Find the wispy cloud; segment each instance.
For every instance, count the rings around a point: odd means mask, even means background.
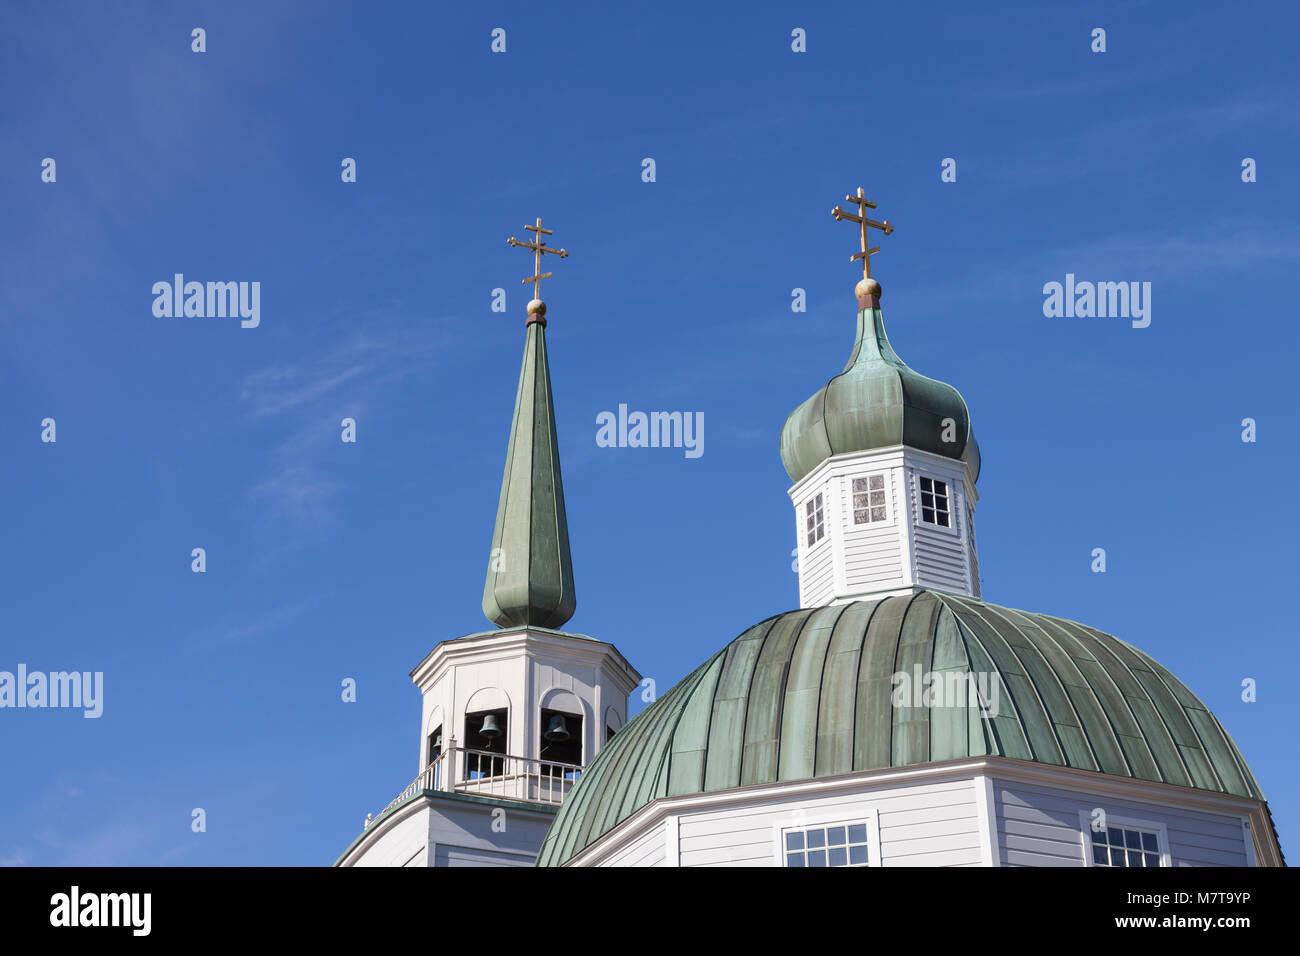
[[[89,832],[70,837],[62,825],[44,824],[35,829],[35,838],[44,847],[39,865],[87,866],[118,866],[129,865],[138,861],[142,852],[156,837],[156,832],[135,821],[109,823]],[[28,858],[22,853],[24,861]]]
[[[316,462],[290,465],[279,460],[265,480],[253,487],[249,493],[250,498],[266,503],[273,518],[294,523],[320,525],[334,518],[331,504],[336,495],[347,487],[343,481],[331,479],[325,472],[324,466]]]
[[[274,367],[259,370],[246,377],[243,384],[242,397],[253,406],[252,414],[256,417],[272,416],[318,400],[335,392],[353,381],[361,379],[375,368],[376,360],[373,356],[363,360],[352,354],[338,352],[322,361],[317,368],[305,370],[300,366]],[[341,360],[351,363],[338,369],[321,368]]]
[[[1134,234],[1106,238],[1060,249],[1054,257],[1059,266],[1075,271],[1102,271],[1108,277],[1122,273],[1141,272],[1142,278],[1154,281],[1175,279],[1206,272],[1206,263],[1213,263],[1214,273],[1242,272],[1300,263],[1300,237],[1242,224],[1235,227],[1224,223],[1213,235],[1166,235]]]
[[[249,497],[265,505],[273,518],[302,527],[323,525],[333,520],[332,503],[348,485],[331,470],[330,460],[341,439],[341,421],[347,417],[359,419],[411,376],[427,372],[445,341],[417,326],[415,331],[390,325],[357,332],[339,346],[306,360],[265,367],[246,375],[239,391],[253,425],[277,429],[281,436],[270,452],[265,476],[249,490]]]
[[[945,281],[905,291],[910,310],[941,310],[954,308],[958,303],[1027,295],[1037,299],[1045,282],[1062,280],[1067,271],[1081,280],[1100,281],[1136,280],[1166,283],[1186,282],[1206,274],[1206,262],[1213,262],[1215,276],[1263,275],[1280,270],[1293,270],[1300,262],[1300,237],[1245,223],[1224,223],[1220,233],[1195,236],[1162,232],[1133,232],[1047,248],[992,269],[981,261],[947,277]]]
[[[224,640],[228,642],[242,642],[256,639],[273,632],[281,626],[295,619],[314,603],[314,600],[307,600],[270,610],[244,623],[225,629]]]
[[[74,866],[120,866],[137,857],[156,837],[155,833],[138,823],[126,823],[113,825],[91,835],[73,851]]]
[[[1300,116],[1294,108],[1292,91],[1269,90],[1240,93],[1231,97],[1160,110],[1143,110],[1121,103],[1113,112],[1098,121],[1083,123],[1063,140],[1055,135],[1017,143],[1014,153],[988,164],[982,173],[995,181],[1058,185],[1064,181],[1095,175],[1099,169],[1130,164],[1134,155],[1154,156],[1183,152],[1226,137],[1240,137],[1264,126],[1274,131],[1300,128]]]

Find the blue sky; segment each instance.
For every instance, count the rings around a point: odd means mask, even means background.
[[[418,772],[419,696],[407,674],[437,641],[486,628],[480,601],[521,352],[529,257],[503,242],[540,214],[571,254],[547,284],[548,337],[579,603],[569,629],[612,642],[663,690],[753,622],[797,605],[793,520],[776,441],[786,414],[842,367],[853,342],[856,233],[827,212],[860,184],[897,228],[873,263],[893,344],[909,365],[964,392],[984,455],[977,522],[986,600],[1085,621],[1141,647],[1185,680],[1225,724],[1261,782],[1287,850],[1300,826],[1295,750],[1295,403],[1298,111],[1291,8],[1245,4],[807,5],[223,4],[7,5],[1,13],[0,445],[0,669],[104,671],[104,717],[63,710],[0,710],[0,862],[40,864],[327,864]],[[1044,317],[1042,286],[1071,272],[1081,279],[1152,282],[1152,323]],[[153,316],[151,286],[179,271],[191,279],[260,281],[262,322]],[[705,413],[705,451],[597,448],[595,416],[618,407]],[[357,444],[339,442],[342,417],[358,420]],[[340,182],[342,157],[357,159],[358,182]],[[190,572],[191,548],[207,549],[207,573]],[[1092,548],[1107,549],[1107,573],[1090,572]],[[190,52],[193,27],[207,29],[207,53]],[[1258,442],[1241,442],[1242,418],[1258,420]],[[1090,52],[1092,28],[1107,29],[1107,52]],[[490,311],[493,288],[508,290],[508,312]],[[206,809],[207,833],[190,832],[192,808]],[[1258,182],[1241,182],[1242,158],[1258,161]],[[343,678],[357,680],[358,702],[340,702]],[[957,159],[957,182],[939,181],[944,157]],[[43,418],[57,420],[57,443],[40,442]],[[489,52],[494,27],[507,30],[506,53]],[[807,313],[790,311],[794,287],[807,289]],[[1258,680],[1258,701],[1241,702],[1242,679]],[[807,30],[807,53],[790,51],[793,28]],[[57,182],[41,182],[42,158],[57,160]],[[656,160],[656,182],[641,182],[644,157]]]

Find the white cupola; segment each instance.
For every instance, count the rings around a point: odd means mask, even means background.
[[[800,602],[804,608],[931,589],[979,598],[981,590],[973,520],[981,459],[965,402],[956,388],[913,371],[895,353],[886,335],[880,305],[881,285],[869,275],[868,227],[891,233],[893,226],[867,218],[866,209],[875,207],[859,192],[847,200],[859,204],[859,215],[834,208],[833,216],[859,223],[861,235],[864,277],[855,290],[858,302],[857,334],[852,354],[843,370],[790,414],[781,433],[781,457],[793,483],[789,491],[796,512]]]
[[[979,598],[981,594],[973,517],[978,494],[966,463],[903,445],[829,457],[788,491],[795,507],[800,607],[813,607],[912,592],[928,588]]]

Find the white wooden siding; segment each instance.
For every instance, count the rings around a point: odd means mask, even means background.
[[[429,815],[427,810],[421,810],[402,818],[384,832],[352,865],[359,867],[383,867],[428,866]]]
[[[913,549],[916,572],[916,583],[958,593],[967,593],[967,570],[965,544],[963,530],[965,506],[959,485],[948,476],[922,470],[908,469],[907,480],[914,544]],[[921,521],[918,478],[922,474],[945,482],[948,488],[951,528],[944,528]]]
[[[438,845],[435,851],[435,867],[528,867],[533,865],[533,859],[487,850]]]
[[[801,607],[820,607],[840,601],[868,599],[924,586],[979,597],[981,591],[973,527],[973,509],[977,498],[964,464],[904,446],[868,453],[854,453],[830,458],[789,491],[795,512],[799,563],[799,595]],[[885,475],[888,513],[886,522],[858,525],[854,523],[852,480],[873,475]],[[920,522],[918,476],[923,475],[944,482],[948,488],[952,529]],[[805,504],[819,494],[823,496],[825,537],[810,548],[807,544]]]
[[[814,607],[830,604],[834,596],[834,572],[833,547],[834,527],[832,502],[828,500],[830,488],[819,484],[796,504],[797,539],[799,562],[799,594],[801,607]],[[815,499],[818,494],[823,494],[823,516],[824,536],[810,547],[807,543],[806,506],[807,502]]]
[[[643,834],[612,853],[597,865],[609,867],[649,867],[664,866],[666,862],[666,849],[664,823],[660,821]]]
[[[840,478],[839,500],[841,507],[846,590],[850,593],[866,590],[885,590],[905,585],[902,551],[897,523],[906,513],[905,499],[899,493],[901,469],[885,470],[888,514],[888,521],[878,524],[854,525],[852,495],[852,478],[881,473],[880,467]]]
[[[802,607],[815,607],[830,603],[833,597],[833,567],[831,542],[829,534],[809,549],[803,546],[800,555],[800,603]],[[801,541],[806,543],[806,530]]]
[[[1010,784],[994,779],[994,787],[999,847],[1003,865],[1022,866],[1084,866],[1083,843],[1079,814],[1100,807],[1113,816],[1136,818],[1166,825],[1172,866],[1247,866],[1248,860],[1240,817],[1173,808],[1131,800],[1122,800],[1018,783]]]
[[[614,830],[581,855],[584,865],[783,866],[782,830],[864,821],[871,836],[871,864],[889,866],[1084,866],[1085,823],[1099,806],[1117,823],[1136,821],[1159,828],[1172,866],[1245,866],[1252,862],[1243,822],[1248,816],[1265,826],[1254,803],[1115,777],[1105,777],[998,758],[973,758],[971,765],[900,768],[660,800],[645,809],[642,822]]]
[[[508,825],[503,833],[494,828],[493,805],[446,796],[412,798],[418,809],[398,810],[395,821],[385,820],[370,826],[380,828],[374,841],[347,865],[392,867],[411,866],[532,865],[553,817],[551,811],[527,809],[512,805],[505,808]]]
[[[777,866],[776,838],[780,826],[813,825],[824,819],[849,820],[864,818],[873,810],[878,813],[880,836],[880,859],[883,866],[942,865],[978,863],[981,858],[976,803],[971,779],[943,783],[863,791],[785,801],[768,800],[760,804],[681,814],[678,821],[681,866]]]

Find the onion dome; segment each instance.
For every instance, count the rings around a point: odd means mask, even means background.
[[[956,388],[915,372],[902,361],[889,343],[879,303],[880,285],[869,277],[857,285],[859,307],[856,340],[846,367],[790,414],[782,428],[780,450],[783,463],[793,483],[797,482],[831,456],[901,445],[968,462],[973,479],[978,477],[980,461],[967,407]]]
[[[601,750],[559,809],[541,850],[538,865],[561,865],[655,799],[979,756],[1004,757],[1263,800],[1247,764],[1218,720],[1182,682],[1149,656],[1111,635],[1061,618],[1009,609],[945,593],[922,591],[918,594],[785,612],[748,629],[633,719]],[[900,674],[942,674],[948,686],[977,685],[979,694],[954,693],[940,703],[918,699],[917,687],[896,697]]]

